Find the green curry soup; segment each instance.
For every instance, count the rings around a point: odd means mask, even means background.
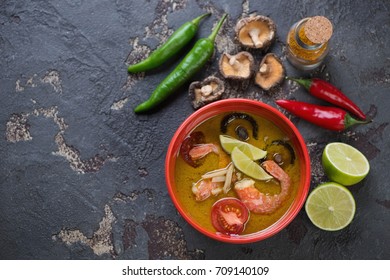
[[[208,119],[193,130],[203,132],[205,139],[205,143],[213,143],[219,147],[219,155],[212,153],[206,155],[200,166],[196,167],[191,166],[178,154],[175,169],[175,186],[174,190],[179,201],[182,206],[191,217],[202,227],[210,231],[215,231],[211,219],[211,210],[214,203],[218,200],[224,197],[238,197],[234,189],[234,183],[232,183],[232,187],[227,194],[222,192],[216,196],[212,195],[208,198],[202,201],[196,201],[192,189],[193,184],[200,180],[201,176],[206,173],[213,170],[225,167],[231,160],[230,156],[222,148],[218,137],[222,134],[228,135],[237,138],[234,128],[240,125],[246,128],[250,137],[247,142],[266,151],[273,141],[284,141],[288,142],[287,136],[276,126],[271,122],[261,117],[251,114],[247,114],[254,118],[258,125],[258,136],[256,140],[252,135],[252,125],[245,120],[241,119],[237,119],[229,125],[226,133],[220,132],[221,120],[229,113],[225,113]],[[245,230],[240,234],[251,234],[265,229],[273,224],[283,216],[292,203],[296,195],[300,178],[299,161],[297,157],[292,163],[284,164],[283,169],[289,176],[291,180],[291,185],[288,198],[276,211],[271,214],[256,214],[251,212],[249,220],[246,225]],[[255,181],[255,187],[261,192],[268,195],[278,194],[280,191],[280,185],[277,180],[273,179],[269,181]],[[235,171],[241,173],[241,179],[248,177],[236,169]]]

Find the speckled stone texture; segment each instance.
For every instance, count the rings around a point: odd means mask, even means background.
[[[0,134],[0,259],[389,259],[390,205],[389,141],[390,99],[390,1],[373,1],[253,1],[134,0],[98,1],[73,0],[51,1],[0,0]],[[288,75],[321,77],[338,86],[374,120],[371,124],[340,133],[323,130],[286,113],[297,126],[306,140],[312,162],[312,188],[327,180],[320,164],[320,154],[328,142],[343,141],[360,149],[370,161],[372,171],[364,181],[350,188],[356,200],[357,208],[355,219],[349,227],[339,232],[325,232],[313,227],[303,209],[289,226],[274,237],[254,244],[232,245],[217,242],[200,234],[181,218],[170,200],[164,181],[164,160],[167,147],[177,127],[193,110],[185,86],[164,103],[163,108],[148,115],[134,115],[133,108],[147,98],[160,81],[172,70],[185,50],[169,64],[146,74],[128,75],[126,69],[128,64],[144,58],[184,22],[205,12],[212,12],[212,16],[202,22],[198,36],[207,36],[215,23],[225,11],[230,15],[217,38],[215,56],[193,80],[201,80],[210,75],[219,76],[217,62],[222,52],[236,52],[242,50],[234,38],[234,24],[243,16],[255,13],[271,17],[277,25],[277,39],[270,50],[281,57]],[[302,73],[292,68],[285,59],[285,38],[291,25],[305,16],[324,15],[332,21],[334,28],[330,52],[323,65],[313,73]],[[287,82],[271,93],[265,93],[252,82],[227,82],[223,98],[242,97],[260,100],[273,106],[276,98],[294,99],[322,104],[294,84]],[[263,54],[253,51],[254,59],[259,62]]]

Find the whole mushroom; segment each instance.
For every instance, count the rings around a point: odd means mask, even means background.
[[[256,15],[243,18],[237,22],[235,29],[237,39],[243,46],[248,48],[259,49],[265,52],[271,45],[275,39],[276,30],[276,26],[272,19],[268,17],[260,15]]]
[[[269,54],[265,55],[261,62],[258,70],[255,76],[255,83],[263,89],[265,90],[269,90],[279,85],[284,81],[285,77],[285,70],[281,60],[276,55],[272,53],[267,53]]]
[[[207,104],[220,99],[225,89],[224,84],[222,80],[214,76],[210,76],[202,81],[196,81],[190,84],[189,89],[189,97],[190,95],[192,105],[195,110]]]
[[[252,55],[248,52],[243,51],[236,54],[232,55],[225,53],[221,56],[219,64],[219,70],[223,77],[230,79],[234,79],[241,80],[250,78],[253,72],[254,60]]]

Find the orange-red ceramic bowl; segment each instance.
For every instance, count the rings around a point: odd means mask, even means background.
[[[175,206],[184,219],[196,229],[205,235],[217,240],[230,243],[248,243],[263,240],[272,236],[284,229],[296,216],[304,204],[309,190],[311,173],[310,166],[310,160],[306,145],[300,133],[291,121],[276,109],[259,101],[244,99],[224,99],[210,104],[196,111],[187,118],[178,128],[171,141],[167,152],[165,166],[165,172],[167,188]],[[246,112],[257,115],[271,121],[279,127],[290,139],[296,152],[296,156],[299,158],[301,174],[298,192],[292,204],[288,210],[279,220],[269,227],[258,232],[246,235],[234,236],[229,236],[210,231],[203,228],[185,211],[180,202],[175,196],[175,164],[181,144],[186,136],[196,127],[201,123],[210,118],[219,114],[234,111]]]

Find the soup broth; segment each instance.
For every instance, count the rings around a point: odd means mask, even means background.
[[[247,120],[241,119],[237,119],[228,125],[226,133],[220,131],[222,119],[229,113],[225,113],[211,118],[205,121],[193,130],[204,133],[206,143],[213,143],[219,147],[219,154],[211,153],[206,155],[201,164],[197,167],[192,167],[178,154],[175,169],[175,186],[174,190],[179,201],[182,206],[191,217],[202,227],[212,232],[216,231],[211,222],[211,210],[214,203],[218,200],[225,197],[233,197],[238,198],[233,186],[228,193],[221,193],[216,196],[212,195],[208,198],[202,201],[196,201],[192,189],[193,184],[200,180],[202,175],[210,171],[225,167],[231,162],[231,157],[223,149],[220,143],[219,136],[222,134],[237,138],[235,130],[236,126],[243,126],[248,132],[249,138],[246,142],[266,151],[274,141],[280,141],[289,143],[287,136],[275,125],[272,122],[254,114],[248,114],[258,123],[258,135],[256,140],[252,135],[253,129],[251,124]],[[251,234],[265,229],[273,224],[283,216],[292,203],[296,195],[300,178],[299,159],[295,158],[292,163],[283,164],[283,169],[289,176],[291,180],[291,185],[288,198],[284,202],[278,209],[271,214],[260,214],[250,213],[250,217],[242,234]],[[273,179],[269,181],[263,181],[255,180],[255,187],[261,192],[268,195],[280,194],[280,185],[277,180]],[[235,171],[241,179],[249,177],[235,169]]]

